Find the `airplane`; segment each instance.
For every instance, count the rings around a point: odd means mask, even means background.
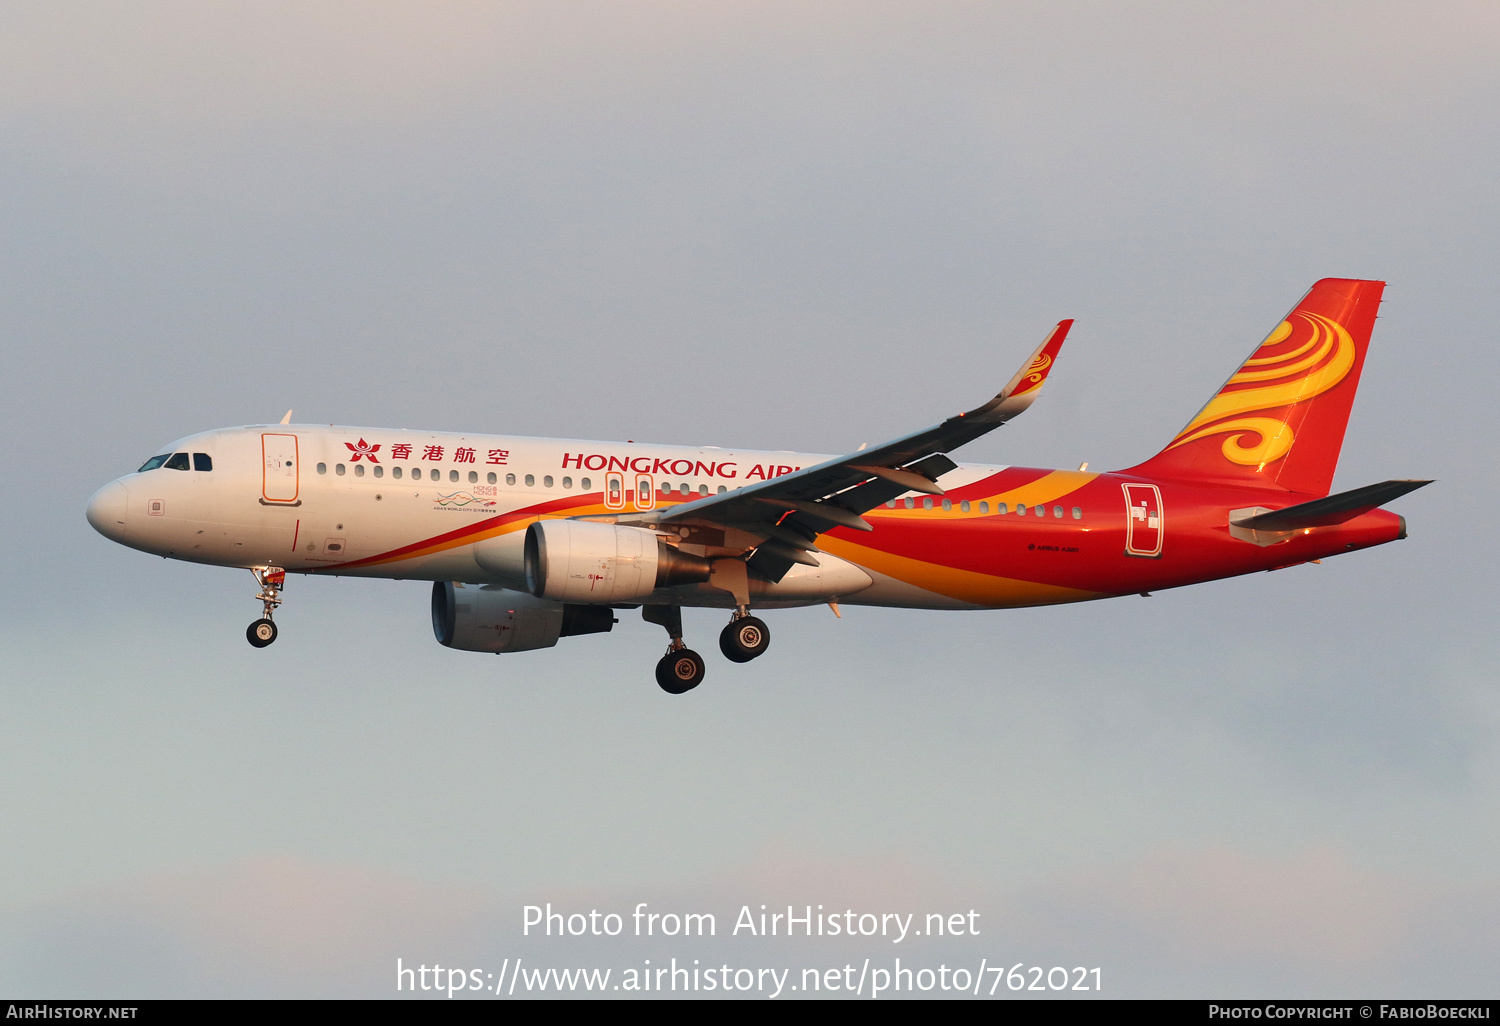
[[[719,647],[728,660],[745,663],[767,652],[770,629],[752,610],[841,604],[933,609],[1002,609],[1133,595],[1311,562],[1407,537],[1405,518],[1378,507],[1430,481],[1392,480],[1330,495],[1330,486],[1385,283],[1331,278],[1317,282],[1188,424],[1155,457],[1110,473],[956,463],[948,454],[1025,412],[1043,389],[1073,322],[1062,320],[993,399],[930,428],[843,456],[300,424],[253,425],[212,430],[178,440],[90,498],[86,519],[106,538],[163,557],[252,571],[263,613],[246,631],[251,646],[266,647],[278,637],[274,617],[288,573],[432,581],[432,622],[437,641],[453,649],[496,654],[550,648],[562,638],[611,631],[618,611],[635,609],[670,636],[655,679],[668,694],[684,694],[704,680],[705,662],[683,639],[682,606],[730,609]]]

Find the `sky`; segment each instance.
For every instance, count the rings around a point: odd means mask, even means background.
[[[1500,740],[1493,535],[1500,244],[1500,10],[1487,3],[770,3],[48,3],[0,7],[0,425],[9,455],[0,525],[12,542],[0,621],[0,994],[29,997],[396,996],[396,961],[499,973],[504,960],[623,969],[669,959],[779,966],[1099,966],[1104,996],[1500,997]],[[1392,505],[1410,524],[1406,541],[1299,568],[1128,599],[1010,612],[772,610],[770,653],[742,667],[711,657],[703,686],[672,699],[651,680],[662,632],[625,614],[616,631],[500,658],[445,650],[433,638],[421,583],[293,578],[269,650],[242,640],[258,608],[248,573],[162,561],[108,542],[83,520],[88,495],[179,436],[219,426],[296,421],[835,452],[921,428],[990,397],[1059,318],[1078,319],[1044,396],[1024,417],[958,452],[960,459],[1048,467],[1127,467],[1159,450],[1313,282],[1328,275],[1389,281],[1334,488],[1398,478],[1438,479]],[[764,904],[903,914],[978,912],[979,935],[843,939],[731,935],[737,912]],[[714,939],[526,936],[525,906],[714,913]],[[710,653],[722,613],[687,611],[688,640]]]

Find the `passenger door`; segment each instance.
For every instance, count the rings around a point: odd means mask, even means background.
[[[278,433],[262,433],[263,461],[263,482],[262,503],[267,504],[299,505],[299,488],[300,462],[297,435]]]
[[[1125,555],[1147,558],[1159,558],[1163,548],[1164,527],[1160,492],[1157,486],[1145,484],[1124,484],[1123,488],[1127,505],[1127,528]]]

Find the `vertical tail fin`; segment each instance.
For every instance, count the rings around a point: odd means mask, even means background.
[[[1383,288],[1384,282],[1325,278],[1317,282],[1230,379],[1159,455],[1127,472],[1145,476],[1278,486],[1295,492],[1323,496],[1329,491]]]

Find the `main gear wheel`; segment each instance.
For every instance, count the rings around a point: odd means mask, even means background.
[[[769,630],[765,622],[755,616],[748,615],[735,618],[725,627],[720,636],[720,647],[726,658],[738,663],[749,662],[765,652],[769,645]]]

